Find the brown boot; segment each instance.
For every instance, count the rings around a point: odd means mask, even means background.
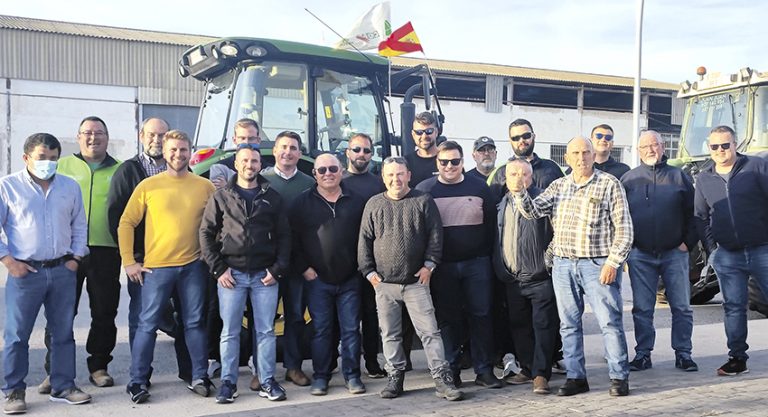
[[[547,395],[551,393],[551,391],[546,378],[542,376],[536,376],[533,381],[533,392],[536,394]]]
[[[311,381],[301,369],[290,369],[286,371],[285,380],[291,382],[292,382],[296,385],[301,386],[306,386],[310,385]]]

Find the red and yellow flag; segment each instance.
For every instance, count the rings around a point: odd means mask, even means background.
[[[379,54],[388,57],[397,56],[413,52],[424,51],[410,21],[396,30],[384,41],[379,44]]]

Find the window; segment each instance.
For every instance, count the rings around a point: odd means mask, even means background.
[[[678,157],[679,149],[679,136],[670,134],[661,134],[663,140],[665,144],[665,154],[668,158],[673,159]]]
[[[617,161],[618,162],[623,162],[622,160],[624,152],[624,148],[620,147],[613,147],[611,151],[611,157]]]
[[[589,109],[631,112],[633,108],[633,95],[625,92],[593,91],[585,89],[584,94],[583,105],[584,109]]]
[[[566,145],[559,145],[551,144],[550,147],[550,158],[554,161],[561,166],[566,166],[565,158],[566,150]]]
[[[541,86],[537,85],[515,84],[513,88],[513,104],[522,105],[572,108],[576,108],[578,103],[578,91],[574,89]]]

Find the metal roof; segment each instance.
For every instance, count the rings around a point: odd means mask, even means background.
[[[520,67],[495,64],[478,63],[431,59],[424,59],[404,57],[392,57],[393,66],[410,67],[426,62],[432,70],[461,74],[474,75],[493,75],[531,80],[551,81],[609,86],[633,87],[635,78],[556,70]],[[642,79],[641,88],[676,91],[680,88],[678,84]]]

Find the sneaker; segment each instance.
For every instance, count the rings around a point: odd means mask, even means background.
[[[312,382],[310,390],[311,395],[319,396],[326,395],[328,390],[328,381],[324,379],[317,378]]]
[[[404,377],[405,375],[403,371],[394,371],[388,375],[388,382],[386,386],[380,393],[381,398],[390,399],[397,397],[403,393]]]
[[[640,371],[650,369],[652,368],[652,362],[650,356],[638,356],[629,363],[629,367],[630,371]]]
[[[463,399],[463,393],[455,387],[455,384],[453,380],[452,372],[450,370],[441,372],[434,380],[436,388],[436,395],[449,401],[457,401]]]
[[[131,397],[131,401],[137,404],[143,403],[147,401],[151,394],[148,391],[145,387],[139,384],[131,384],[127,386],[126,391]]]
[[[627,379],[611,379],[611,385],[609,389],[609,396],[627,396],[629,393],[629,385]]]
[[[577,394],[584,393],[589,391],[589,387],[587,379],[572,379],[568,378],[564,384],[560,387],[557,393],[558,396],[572,396]]]
[[[289,382],[293,382],[295,385],[302,386],[309,386],[311,382],[304,372],[300,369],[290,369],[286,371],[285,380]]]
[[[52,389],[52,387],[50,381],[50,376],[46,376],[45,378],[38,387],[37,390],[39,394],[47,395],[51,393]]]
[[[496,389],[498,388],[502,388],[503,384],[503,381],[499,379],[491,372],[488,372],[483,374],[477,375],[475,381],[475,385],[483,386],[483,387]]]
[[[567,370],[562,360],[557,360],[559,361],[555,361],[552,365],[552,373],[554,374],[558,374],[563,375],[567,374]]]
[[[351,394],[361,394],[366,392],[366,387],[359,378],[353,378],[345,383],[345,386]]]
[[[376,379],[383,378],[387,376],[387,373],[380,367],[378,363],[374,364],[376,365],[370,365],[366,364],[367,375],[369,378]]]
[[[546,395],[550,394],[551,392],[548,382],[546,378],[542,376],[536,376],[533,381],[533,391],[535,394]]]
[[[684,371],[689,372],[694,372],[699,370],[698,365],[690,358],[683,358],[677,357],[675,363],[675,367]]]
[[[743,373],[748,373],[749,371],[746,364],[746,360],[737,359],[730,356],[729,361],[716,370],[719,376],[734,376]]]
[[[260,380],[258,375],[254,375],[249,385],[249,389],[256,392],[261,391],[262,387]]]
[[[112,377],[108,373],[106,369],[97,370],[90,374],[89,381],[94,385],[98,387],[110,387],[114,385],[114,381]]]
[[[221,373],[222,366],[220,362],[214,359],[209,359],[208,362],[209,363],[208,368],[207,374],[211,378],[215,378],[220,377]]]
[[[209,378],[205,377],[205,378],[198,379],[191,382],[187,387],[190,390],[194,392],[194,393],[203,397],[207,397],[211,394],[212,390],[216,388]]]
[[[73,405],[89,403],[92,399],[91,395],[84,392],[79,388],[75,386],[69,389],[59,392],[52,392],[49,397],[50,401],[55,402],[64,402],[68,404]]]
[[[238,396],[237,390],[237,386],[232,383],[228,380],[223,380],[216,396],[216,403],[223,404],[232,403]]]
[[[25,399],[25,391],[21,389],[17,389],[12,391],[6,398],[3,410],[4,414],[18,414],[25,413],[27,410]]]
[[[269,377],[261,386],[261,391],[259,392],[259,396],[266,398],[271,401],[281,401],[286,399],[286,393],[282,386],[273,379],[275,378]]]
[[[512,385],[520,385],[533,382],[533,380],[530,376],[521,371],[520,373],[509,375],[503,379],[505,383]]]

